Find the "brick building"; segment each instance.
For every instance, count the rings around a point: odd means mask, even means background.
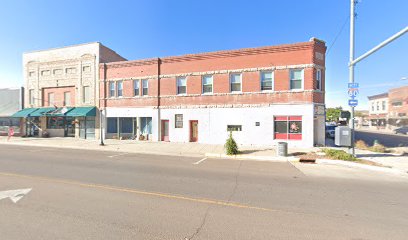
[[[151,59],[105,63],[100,64],[100,106],[104,111],[104,131],[107,138],[135,138],[142,140],[224,144],[230,130],[239,144],[250,145],[272,145],[279,141],[287,141],[290,145],[308,147],[318,144],[324,144],[325,108],[325,42],[312,38],[309,42],[254,48],[204,53]]]
[[[99,63],[127,60],[122,57],[112,50],[97,42],[52,49],[31,52],[23,54],[23,69],[25,96],[24,102],[25,108],[12,116],[21,118],[25,126],[22,130],[24,135],[29,136],[42,136],[45,131],[52,137],[76,137],[92,139],[99,138],[99,121],[97,108],[99,104]]]
[[[369,102],[369,117],[371,127],[392,129],[401,126],[408,125],[408,86],[404,86],[400,87],[391,89],[386,93],[379,94],[371,96],[368,96]]]

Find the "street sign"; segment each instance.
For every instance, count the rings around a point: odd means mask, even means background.
[[[352,107],[354,107],[358,105],[358,100],[354,99],[349,99],[348,101],[348,105]]]
[[[350,96],[352,99],[356,98],[359,93],[359,90],[356,88],[349,88],[348,91],[349,98]]]
[[[359,88],[359,83],[348,83],[348,88]]]

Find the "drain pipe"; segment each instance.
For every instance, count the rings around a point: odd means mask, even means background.
[[[161,64],[161,59],[159,58],[157,58],[157,89],[157,109],[158,115],[157,113],[158,118],[157,125],[158,132],[157,133],[158,141],[161,141],[161,117],[160,100],[160,84]]]

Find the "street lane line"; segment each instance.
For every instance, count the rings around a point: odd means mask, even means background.
[[[231,202],[227,202],[220,200],[211,199],[197,198],[179,195],[175,195],[157,192],[150,192],[141,190],[126,188],[117,187],[113,186],[79,182],[75,181],[53,178],[44,177],[11,173],[4,172],[0,172],[0,176],[16,177],[21,178],[36,180],[40,180],[48,182],[58,183],[76,186],[88,188],[92,188],[99,189],[121,192],[131,193],[140,195],[151,196],[170,199],[181,200],[200,203],[207,204],[237,208],[270,212],[284,212],[288,213],[289,211],[274,209],[253,206],[237,203]],[[304,213],[291,212],[297,214],[302,214]]]
[[[130,153],[122,153],[120,154],[113,155],[107,156],[110,158],[121,156],[129,154]]]
[[[206,160],[208,158],[204,158],[200,160],[192,164],[197,165]]]

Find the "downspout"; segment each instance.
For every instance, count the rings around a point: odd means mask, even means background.
[[[159,58],[157,58],[157,89],[157,102],[158,120],[158,136],[158,141],[161,141],[161,117],[160,100],[160,82],[161,66],[161,59]]]

